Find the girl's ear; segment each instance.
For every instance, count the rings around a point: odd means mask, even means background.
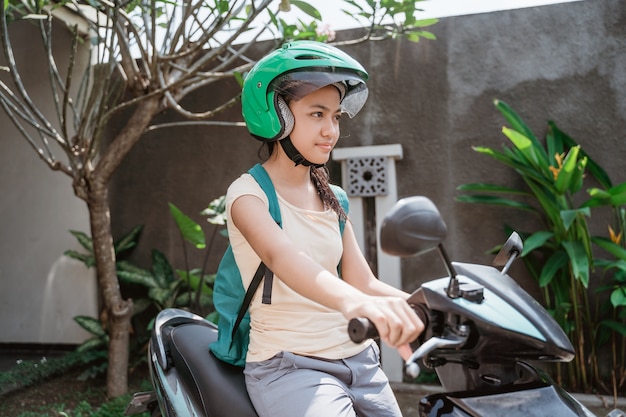
[[[277,140],[281,140],[285,138],[290,134],[293,129],[295,123],[295,119],[288,105],[282,96],[277,96],[276,106],[278,110],[278,115],[281,121],[282,126],[284,126],[283,134]]]

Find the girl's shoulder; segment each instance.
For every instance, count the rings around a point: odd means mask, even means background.
[[[226,195],[226,200],[227,204],[244,195],[252,195],[258,197],[268,205],[268,200],[266,194],[256,180],[250,174],[246,172],[232,182],[228,188]]]

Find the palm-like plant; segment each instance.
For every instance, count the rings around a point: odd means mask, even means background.
[[[581,191],[587,173],[604,188],[611,188],[611,182],[604,170],[597,164],[567,135],[553,123],[549,123],[544,146],[523,121],[506,103],[496,100],[495,105],[511,126],[501,129],[512,145],[499,151],[486,147],[474,147],[475,151],[489,156],[515,170],[524,181],[525,189],[504,187],[492,184],[478,183],[461,185],[458,190],[488,194],[460,195],[457,200],[464,202],[494,204],[525,210],[538,216],[544,225],[542,230],[525,233],[525,244],[522,256],[531,275],[536,279],[543,291],[546,306],[574,343],[576,351],[576,359],[570,366],[569,383],[573,388],[589,390],[591,377],[590,358],[595,356],[594,338],[595,326],[587,291],[594,260],[588,222],[591,212],[589,204],[576,205],[575,195]]]

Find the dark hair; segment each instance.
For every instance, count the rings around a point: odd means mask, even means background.
[[[325,165],[320,167],[310,167],[310,177],[317,190],[320,197],[325,207],[328,207],[335,211],[341,221],[347,221],[347,213],[344,211],[335,194],[330,187],[329,174],[327,167]],[[258,152],[259,158],[264,161],[269,158],[278,142],[264,142]]]

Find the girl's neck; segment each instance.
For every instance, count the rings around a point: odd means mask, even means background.
[[[263,163],[264,168],[265,168],[275,184],[275,186],[282,185],[289,187],[307,186],[311,183],[310,176],[310,167],[299,165],[296,166],[294,162],[290,160],[281,148],[273,153],[267,161]]]
[[[300,165],[296,166],[284,153],[278,153],[274,152],[271,156],[263,165],[269,175],[278,194],[287,201],[297,207],[304,209],[316,211],[323,211],[325,206],[319,195],[317,188],[311,179],[310,167]]]

